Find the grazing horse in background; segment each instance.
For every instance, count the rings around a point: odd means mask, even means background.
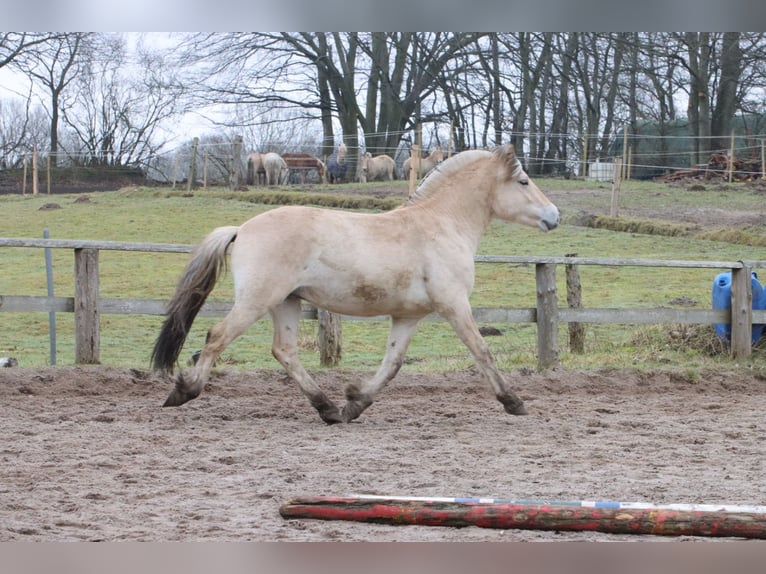
[[[444,154],[441,147],[437,147],[427,156],[421,158],[420,167],[420,172],[416,174],[416,178],[419,179],[433,169],[433,168],[444,160]],[[404,162],[402,170],[402,179],[409,179],[411,167],[413,163],[413,158],[410,157]]]
[[[559,211],[526,175],[511,144],[493,151],[471,150],[455,155],[429,174],[404,205],[386,213],[361,213],[302,206],[283,206],[257,215],[241,225],[215,228],[195,249],[172,298],[151,356],[154,369],[172,373],[194,320],[225,267],[227,251],[234,284],[234,305],[226,318],[210,329],[196,365],[178,376],[164,406],[178,406],[201,394],[217,356],[259,318],[269,314],[274,328],[272,352],[327,424],[352,421],[371,405],[376,395],[398,373],[418,322],[434,311],[446,319],[473,355],[478,368],[508,413],[517,415],[526,414],[525,406],[500,373],[473,317],[469,299],[475,276],[474,258],[483,235],[494,217],[547,231],[559,225]],[[346,403],[341,410],[329,399],[299,362],[298,339],[302,300],[331,312],[357,316],[389,315],[391,326],[384,359],[376,373],[367,381],[351,384],[345,389]]]
[[[274,152],[269,152],[265,154],[264,153],[262,158],[265,175],[265,184],[268,186],[285,184],[289,174],[287,165],[284,159],[278,154]]]
[[[327,158],[328,182],[331,183],[341,182],[345,180],[347,168],[345,160],[347,153],[347,149],[345,144],[341,143],[337,151],[335,151]]]
[[[394,180],[395,168],[395,162],[390,156],[383,154],[374,157],[368,152],[361,156],[359,161],[360,177],[360,183],[377,180],[390,181]]]
[[[301,183],[305,183],[305,176],[307,171],[315,170],[321,183],[327,183],[326,168],[325,164],[315,156],[305,153],[283,153],[282,157],[286,163],[288,168],[294,173],[299,173],[301,177]]]
[[[265,171],[263,165],[263,154],[254,151],[247,156],[247,168],[246,183],[249,185],[260,185],[261,181],[265,182]]]

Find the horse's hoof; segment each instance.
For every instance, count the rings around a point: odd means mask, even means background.
[[[518,416],[523,415],[527,415],[528,412],[522,400],[516,397],[512,397],[502,396],[497,399],[504,405],[504,409],[507,413]]]
[[[506,407],[507,412],[513,415],[521,416],[529,414],[524,404],[522,403],[517,406],[517,407],[510,409]]]
[[[311,404],[317,411],[322,420],[329,425],[340,423],[344,422],[339,409],[334,403],[322,394],[310,399]]]
[[[193,393],[180,389],[176,387],[168,396],[165,402],[162,406],[165,407],[174,407],[179,406],[197,397],[199,393]]]
[[[359,417],[365,409],[369,407],[372,403],[372,401],[348,401],[344,406],[342,410],[342,414],[344,422],[349,423]]]
[[[319,413],[320,417],[326,424],[331,425],[345,422],[340,412],[337,407],[333,407],[333,409],[329,411],[320,411]]]

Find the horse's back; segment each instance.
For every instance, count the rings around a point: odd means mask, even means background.
[[[266,245],[273,249],[278,245],[283,246],[286,251],[302,251],[306,248],[357,254],[362,260],[365,253],[375,253],[378,258],[379,253],[398,249],[393,246],[407,245],[406,250],[418,252],[417,245],[423,242],[416,218],[401,209],[382,213],[363,213],[309,206],[287,205],[266,211],[251,218],[241,226],[238,240],[245,238],[260,245]]]

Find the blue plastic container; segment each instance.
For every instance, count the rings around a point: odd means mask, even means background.
[[[723,272],[716,276],[713,282],[712,291],[712,305],[713,309],[731,309],[731,272]],[[766,309],[766,291],[760,283],[754,270],[751,274],[752,302],[753,309]],[[731,325],[728,323],[718,323],[714,325],[716,335],[723,341],[729,344],[731,337]],[[760,324],[753,324],[752,329],[752,344],[755,345],[763,335],[766,325]]]

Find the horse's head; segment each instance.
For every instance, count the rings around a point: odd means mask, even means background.
[[[492,208],[495,216],[502,219],[534,227],[538,227],[544,231],[554,229],[559,223],[559,210],[543,193],[525,172],[517,156],[513,145],[509,144],[495,150],[493,160],[497,165],[495,190]]]

